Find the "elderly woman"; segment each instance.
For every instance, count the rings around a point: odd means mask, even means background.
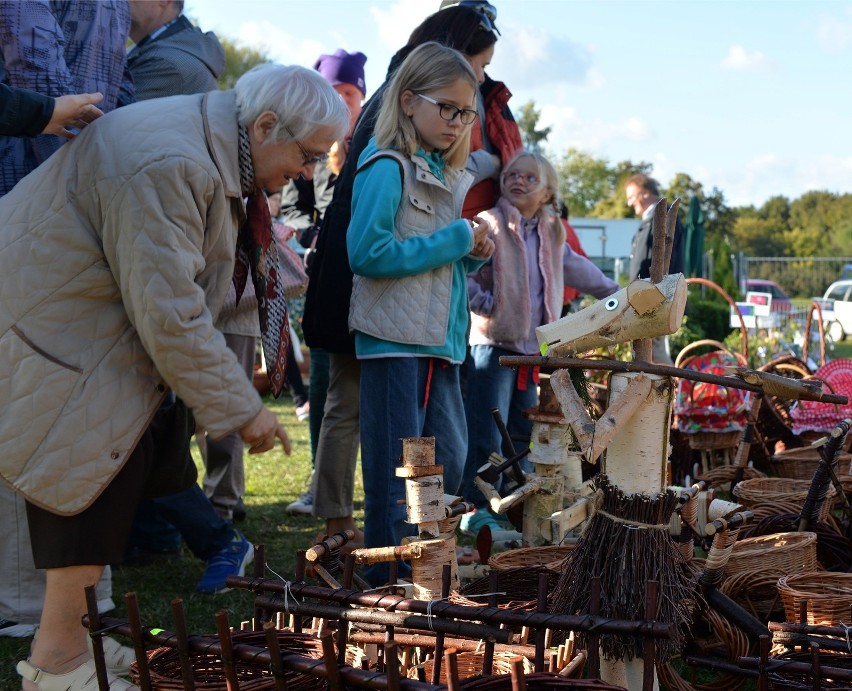
[[[259,296],[259,317],[273,390],[281,388],[288,321],[276,289],[277,267],[264,188],[278,189],[297,176],[311,177],[315,165],[349,127],[346,106],[323,76],[307,68],[263,65],[245,74],[231,91],[153,100],[122,108],[100,119],[0,199],[0,293],[0,473],[26,500],[36,567],[47,569],[47,589],[40,630],[29,660],[17,664],[26,689],[95,689],[94,668],[79,617],[85,610],[84,586],[95,583],[104,565],[121,558],[134,510],[153,460],[152,420],[171,389],[214,438],[237,429],[253,454],[272,449],[277,437],[289,454],[287,433],[261,399],[213,323],[233,280],[239,289],[252,279]],[[110,689],[128,689],[128,682],[112,677]]]

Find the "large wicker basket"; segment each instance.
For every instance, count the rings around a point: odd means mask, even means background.
[[[810,481],[785,478],[767,478],[746,479],[733,489],[733,494],[744,507],[748,508],[759,503],[776,502],[794,502],[801,507],[806,499],[810,485]],[[819,519],[824,520],[829,514],[836,491],[833,486],[829,486],[827,495],[828,501],[824,502],[820,510]]]
[[[456,654],[459,681],[482,674],[484,652],[473,651]],[[511,673],[511,663],[516,659],[521,659],[525,676],[534,672],[534,666],[530,660],[525,657],[506,652],[494,652],[493,659],[492,674],[499,675],[506,675]],[[430,659],[408,670],[407,677],[417,679],[421,674],[425,674],[425,680],[431,681],[434,663],[434,659]],[[447,672],[446,665],[441,664],[439,684],[447,684]]]
[[[783,602],[787,621],[800,622],[800,604],[807,600],[806,611],[807,624],[814,625],[839,626],[842,622],[848,624],[852,619],[852,574],[831,572],[809,572],[781,577],[777,585]]]
[[[817,534],[812,532],[784,532],[739,540],[734,546],[725,568],[726,577],[730,577],[742,572],[751,571],[765,572],[776,571],[780,574],[790,574],[818,570],[816,548]]]
[[[819,566],[816,555],[817,535],[812,532],[784,532],[741,539],[735,544],[725,567],[725,578],[721,590],[760,620],[767,621],[773,613],[783,608],[777,588],[777,581],[780,576],[818,570]]]
[[[512,609],[533,611],[537,607],[539,575],[544,572],[548,577],[548,593],[555,588],[560,576],[558,572],[543,566],[529,566],[506,569],[493,569],[496,576],[496,591],[492,593],[491,574],[462,585],[457,592],[451,593],[449,600],[458,604],[482,606],[488,604],[493,593],[497,607],[503,609]]]
[[[628,691],[622,687],[614,685],[600,679],[573,679],[562,677],[555,673],[543,672],[524,675],[524,683],[527,691],[560,691],[564,689],[594,689],[598,691]],[[491,675],[487,676],[473,677],[459,684],[462,691],[511,691],[515,688],[513,684],[513,678],[508,675]]]
[[[821,458],[819,448],[807,447],[787,449],[771,456],[771,466],[778,477],[805,480],[811,480]],[[838,475],[846,475],[849,471],[852,454],[843,452],[838,456]]]
[[[173,648],[163,647],[148,652],[148,664],[153,690],[158,691],[184,690],[179,653]],[[191,653],[190,658],[195,688],[207,691],[228,691],[228,687],[221,657],[212,653]],[[263,691],[275,689],[276,683],[268,664],[255,660],[246,661],[237,659],[234,664],[241,691]],[[307,635],[278,630],[277,636],[282,653],[294,653],[314,658],[322,658],[322,645],[320,640]],[[312,675],[285,670],[285,677],[289,691],[304,691],[321,688],[323,681]],[[241,631],[233,634],[232,639],[233,645],[242,644],[266,648],[266,637],[264,632],[254,631]],[[137,664],[134,660],[130,670],[131,680],[137,685],[140,681]]]
[[[494,555],[489,559],[488,563],[492,568],[502,570],[522,567],[543,566],[556,571],[560,570],[562,561],[574,550],[574,545],[547,545],[549,546],[518,548],[505,551]]]

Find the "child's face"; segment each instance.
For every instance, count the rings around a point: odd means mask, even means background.
[[[526,156],[518,159],[502,173],[502,188],[503,196],[514,206],[518,209],[525,218],[530,218],[537,214],[541,207],[550,201],[552,196],[544,181],[539,178],[540,174],[535,160]]]
[[[466,81],[459,79],[448,86],[422,94],[441,105],[437,105],[409,90],[404,91],[401,97],[402,111],[410,117],[419,136],[421,146],[427,152],[446,150],[461,136],[469,125],[464,125],[458,112],[449,122],[441,117],[442,105],[449,105],[457,109],[475,110],[474,99],[475,94],[472,86]]]

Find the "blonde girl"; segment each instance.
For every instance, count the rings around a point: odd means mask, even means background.
[[[470,337],[471,357],[468,364],[466,405],[469,442],[462,492],[465,498],[484,508],[484,499],[473,483],[476,470],[487,461],[490,452],[501,450],[501,437],[490,411],[498,408],[512,436],[529,436],[530,424],[522,412],[537,405],[536,375],[531,368],[511,369],[499,366],[500,355],[538,354],[535,327],[560,318],[564,284],[601,298],[618,290],[618,284],[609,279],[588,259],[572,251],[565,241],[565,230],[559,217],[557,174],[551,163],[540,153],[520,150],[506,165],[501,174],[501,197],[494,208],[481,215],[492,224],[495,249],[491,260],[468,278],[472,325]],[[484,525],[498,527],[486,509],[479,509],[464,521],[465,530],[475,533]]]
[[[473,177],[463,169],[469,153],[470,128],[476,118],[477,79],[466,59],[455,50],[430,42],[413,50],[399,68],[384,95],[373,138],[361,154],[354,184],[351,221],[347,233],[347,247],[354,278],[349,320],[361,366],[360,421],[365,498],[365,542],[368,547],[396,545],[414,528],[404,523],[404,482],[393,474],[401,454],[402,437],[435,436],[437,463],[444,465],[446,491],[457,491],[467,449],[467,436],[458,370],[465,357],[468,318],[466,274],[480,267],[493,250],[487,221],[460,219],[462,203]],[[376,585],[387,579],[387,564],[369,566],[364,576]]]

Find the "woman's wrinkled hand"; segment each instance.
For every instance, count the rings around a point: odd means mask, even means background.
[[[291,451],[291,444],[285,429],[280,423],[273,412],[264,406],[259,413],[240,430],[241,439],[249,446],[249,453],[254,454],[266,452],[274,448],[276,438],[281,441],[285,454],[290,455]]]

